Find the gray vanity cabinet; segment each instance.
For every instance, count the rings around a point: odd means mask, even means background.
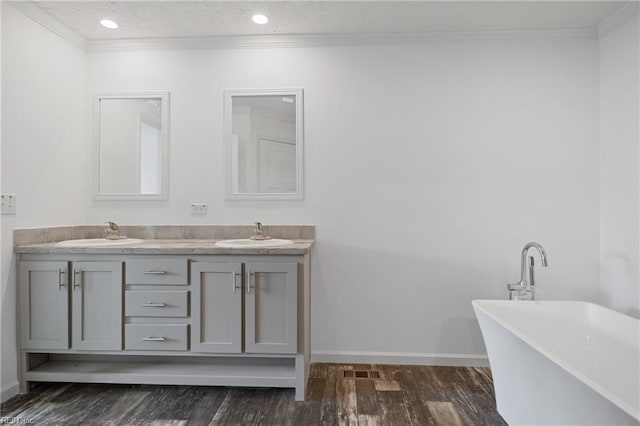
[[[19,267],[19,295],[21,302],[20,314],[21,346],[26,349],[69,349],[69,293],[68,262],[44,261],[22,261]]]
[[[209,240],[188,242],[148,242],[121,246],[69,247],[48,243],[18,247],[18,266],[20,350],[20,387],[22,392],[28,391],[30,382],[126,383],[209,386],[246,386],[295,388],[295,400],[304,400],[310,362],[310,243],[301,242],[292,247],[268,249],[231,249],[214,247]]]
[[[72,309],[71,313],[72,335],[72,348],[80,350],[122,350],[122,309],[123,271],[122,262],[88,261],[72,262],[73,273],[72,280]]]
[[[193,316],[191,346],[193,352],[201,352],[240,353],[242,349],[242,263],[202,262],[196,262],[191,265],[192,287],[192,310]]]
[[[297,263],[246,263],[246,270],[245,331],[245,353],[266,353],[293,354],[297,352],[297,326],[298,322],[297,301],[298,280],[297,275]]]
[[[21,333],[21,343],[23,349],[48,349],[109,350],[121,350],[122,344],[122,262],[94,262],[80,261],[76,262],[56,261],[22,261],[20,265]]]
[[[194,352],[297,354],[298,316],[298,265],[294,263],[252,263],[194,262],[191,267],[193,281],[192,286],[192,297],[193,317],[191,347]]]

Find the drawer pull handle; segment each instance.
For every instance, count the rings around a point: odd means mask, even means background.
[[[164,337],[146,337],[142,338],[142,341],[164,341],[167,339]]]
[[[143,274],[154,275],[164,275],[168,273],[165,271],[144,271]]]
[[[166,304],[162,302],[158,303],[150,302],[146,303],[143,303],[142,306],[145,307],[166,307]]]

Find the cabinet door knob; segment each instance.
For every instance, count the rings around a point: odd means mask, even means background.
[[[149,302],[141,304],[144,307],[165,307],[166,305],[165,303],[161,302]]]
[[[142,341],[164,341],[167,339],[164,337],[144,337],[143,336]]]
[[[143,274],[156,275],[163,275],[168,273],[165,271],[144,271]]]

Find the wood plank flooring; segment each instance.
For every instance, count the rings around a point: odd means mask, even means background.
[[[315,425],[409,425],[447,426],[506,425],[496,410],[490,369],[484,368],[375,365],[312,364],[306,402],[295,402],[293,389],[178,386],[77,384],[38,383],[33,386],[30,394],[17,396],[1,405],[3,423],[49,425]],[[344,370],[379,371],[380,378],[344,378]]]

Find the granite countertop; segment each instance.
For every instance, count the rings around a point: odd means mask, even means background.
[[[18,245],[14,248],[16,253],[25,254],[195,254],[261,255],[300,255],[309,253],[314,240],[294,239],[292,244],[275,247],[261,247],[225,248],[215,246],[217,239],[145,239],[138,243],[129,243],[125,245],[111,246],[89,246],[85,245],[75,246],[66,242],[63,247],[56,242]]]

